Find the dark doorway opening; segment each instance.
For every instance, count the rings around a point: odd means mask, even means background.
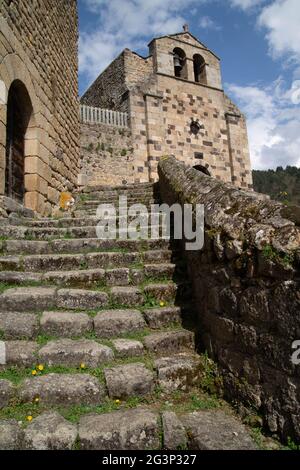
[[[192,168],[196,169],[196,170],[201,172],[208,176],[212,176],[211,175],[208,169],[202,165],[196,165]]]
[[[15,80],[12,84],[9,90],[7,108],[7,122],[6,145],[6,167],[5,190],[6,195],[15,199],[22,203],[24,198],[25,190],[24,178],[25,168],[25,136],[33,110],[30,98],[25,86],[20,80]]]

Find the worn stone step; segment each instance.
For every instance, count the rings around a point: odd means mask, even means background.
[[[159,358],[153,363],[158,375],[158,384],[164,392],[170,393],[177,390],[186,391],[194,387],[200,387],[200,382],[203,375],[203,364],[200,357],[195,354],[190,354],[183,353],[171,356]]]
[[[97,207],[102,204],[111,204],[116,207],[121,206],[127,205],[129,207],[135,204],[144,205],[148,208],[152,205],[160,203],[159,199],[154,198],[146,194],[145,197],[139,197],[122,195],[127,197],[127,201],[120,201],[118,195],[106,198],[89,198],[85,200],[78,201],[75,208],[92,208]]]
[[[47,254],[37,255],[13,256],[12,255],[0,257],[0,269],[3,271],[20,271],[40,273],[46,271],[60,271],[91,270],[118,267],[128,267],[133,264],[140,264],[146,261],[153,264],[160,263],[161,260],[166,261],[171,261],[173,257],[172,251],[167,250],[155,250],[155,252],[151,251],[145,252],[111,252],[107,251],[101,252],[81,254]],[[37,274],[36,280],[33,274],[29,280],[36,281],[41,281]],[[5,275],[3,274],[1,276],[5,281]],[[148,272],[152,269],[148,266]],[[97,276],[102,273],[99,270]],[[23,274],[20,274],[20,280]]]
[[[195,334],[190,331],[184,329],[172,331],[154,333],[149,335],[144,338],[144,344],[147,350],[151,353],[162,355],[164,354],[173,353],[183,352],[187,350],[194,350],[195,346],[194,335]]]
[[[94,319],[94,324],[95,334],[100,338],[106,338],[115,337],[128,334],[133,333],[144,330],[147,326],[145,321],[142,315],[139,310],[120,310],[105,310],[98,313]]]
[[[40,329],[41,333],[50,336],[60,337],[64,338],[71,337],[79,337],[87,334],[93,331],[94,326],[93,324],[93,320],[90,316],[83,312],[49,311],[42,314],[40,321]],[[1,313],[0,316],[1,319]]]
[[[31,339],[36,337],[39,331],[39,323],[37,314],[31,313],[7,312],[0,312],[0,332],[2,333],[3,339]]]
[[[151,188],[157,188],[159,187],[157,183],[145,182],[141,182],[143,183],[133,183],[122,185],[113,186],[105,185],[92,185],[86,186],[80,190],[80,193],[91,193],[95,191],[123,191],[121,190],[130,191],[128,190],[138,191],[145,190]]]
[[[80,239],[57,239],[49,241],[25,240],[6,240],[2,242],[2,246],[3,252],[9,255],[24,254],[33,254],[70,253],[82,253],[105,250],[136,251],[144,251],[149,250],[153,251],[160,250],[166,250],[170,248],[170,242],[166,240],[110,240],[100,240],[97,238],[84,238]],[[174,246],[173,251],[176,251]]]
[[[144,287],[144,291],[145,295],[151,298],[153,298],[157,301],[166,301],[175,300],[176,298],[178,287],[175,283],[170,282],[168,283],[153,283],[149,284]]]
[[[11,341],[5,341],[2,345],[2,350],[4,344],[4,349],[5,353],[4,357],[3,366],[12,366],[31,367],[36,361],[37,353],[38,349],[38,345],[35,341],[17,340],[13,340]]]
[[[146,277],[157,279],[164,278],[172,278],[174,275],[176,271],[176,264],[172,263],[166,263],[162,264],[145,264],[144,267],[144,273]]]
[[[135,409],[102,414],[94,414],[81,417],[79,425],[79,431],[80,449],[85,450],[147,450],[160,448],[160,440],[159,415],[151,410],[144,408]]]
[[[95,341],[86,339],[75,340],[67,339],[60,339],[49,342],[39,350],[38,355],[40,362],[49,366],[73,366],[78,367],[82,364],[93,368],[97,368],[104,363],[107,363],[114,359],[114,354],[112,349],[107,346],[99,344]]]
[[[120,287],[112,287],[110,293],[111,302],[116,305],[123,305],[129,307],[140,306],[144,303],[144,299],[142,291],[136,287]]]
[[[69,309],[88,309],[93,310],[108,305],[109,297],[106,292],[96,291],[92,291],[81,289],[59,289],[44,287],[30,287],[24,288],[20,287],[18,288],[9,289],[0,295],[0,311],[5,312],[17,311],[24,312],[36,311],[39,312],[46,310],[52,310],[56,308]]]
[[[109,396],[111,398],[122,399],[132,397],[148,395],[153,392],[155,384],[155,376],[153,372],[146,368],[146,366],[142,363],[133,363],[104,369],[104,373]]]
[[[45,375],[26,379],[21,382],[19,389],[19,398],[24,403],[32,403],[37,396],[42,403],[52,405],[98,405],[104,402],[105,396],[104,386],[102,386],[97,378],[85,373],[71,374],[52,373]]]
[[[80,289],[60,289],[57,293],[57,307],[65,309],[86,309],[93,310],[107,305],[109,301],[109,297],[106,292],[96,291],[91,291]]]
[[[154,329],[158,329],[163,328],[169,326],[173,324],[180,324],[182,320],[181,307],[172,306],[172,307],[144,309],[143,312],[146,321],[150,328]]]
[[[56,307],[56,289],[47,287],[20,287],[6,290],[3,294],[0,295],[0,311],[5,312],[5,311],[12,312],[24,312],[49,310]]]
[[[115,351],[116,357],[121,358],[135,357],[144,355],[145,350],[143,345],[141,341],[126,339],[119,338],[117,339],[112,341],[113,346]]]

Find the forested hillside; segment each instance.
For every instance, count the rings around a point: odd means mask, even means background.
[[[278,200],[295,204],[300,205],[300,168],[289,166],[284,169],[278,166],[276,170],[261,171],[257,170],[253,170],[253,182],[255,191],[256,191],[270,195],[272,199]]]

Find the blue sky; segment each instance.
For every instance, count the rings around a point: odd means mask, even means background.
[[[300,0],[79,0],[80,36],[80,52],[79,56],[80,68],[80,95],[84,92],[88,86],[110,62],[115,57],[126,47],[136,51],[143,55],[148,53],[147,45],[153,37],[164,34],[180,32],[185,21],[189,24],[190,31],[221,58],[222,73],[224,89],[246,114],[248,122],[248,129],[252,164],[254,168],[264,169],[290,165],[300,166]]]

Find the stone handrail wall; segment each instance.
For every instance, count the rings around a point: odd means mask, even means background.
[[[205,245],[201,251],[185,251],[195,295],[201,345],[218,364],[222,379],[225,396],[237,404],[241,413],[251,409],[262,416],[265,428],[285,439],[290,438],[300,441],[300,365],[294,365],[291,359],[293,352],[292,343],[300,337],[300,208],[285,206],[256,193],[237,190],[234,186],[218,181],[180,163],[173,156],[161,160],[159,166],[160,185],[162,200],[170,204],[175,202],[205,205]]]
[[[128,113],[121,112],[105,109],[83,105],[81,103],[80,108],[80,121],[85,124],[89,123],[90,124],[104,124],[117,127],[125,128],[129,127],[128,117]]]

